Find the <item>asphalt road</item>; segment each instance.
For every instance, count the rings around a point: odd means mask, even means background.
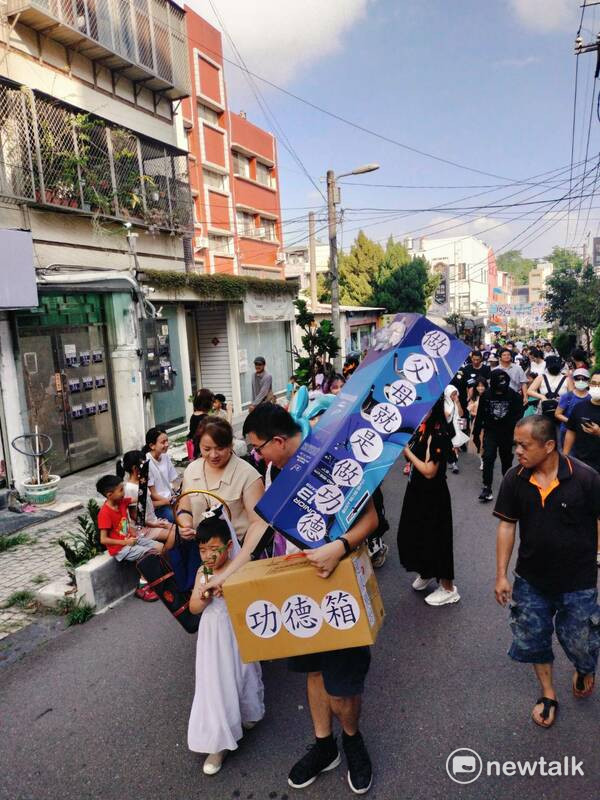
[[[378,574],[388,617],[376,645],[365,698],[362,728],[374,762],[376,780],[368,797],[378,800],[449,798],[540,800],[545,797],[596,800],[600,795],[600,697],[577,702],[570,693],[571,666],[557,647],[556,676],[561,706],[556,725],[547,731],[534,726],[528,715],[539,692],[530,667],[513,663],[506,655],[510,637],[506,614],[493,600],[495,526],[489,506],[481,506],[476,499],[481,485],[477,459],[463,455],[460,475],[448,477],[454,500],[456,580],[463,600],[451,607],[431,608],[410,588],[411,579],[398,564],[394,536],[406,480],[396,469],[383,486],[392,530],[387,535],[391,556]],[[287,771],[311,741],[312,735],[302,676],[288,673],[282,661],[264,664],[267,716],[244,740],[216,777],[206,778],[201,771],[203,757],[189,752],[186,745],[187,720],[193,693],[195,640],[174,623],[160,604],[144,604],[133,598],[79,628],[69,629],[0,671],[0,798],[10,800],[178,800],[199,799],[286,800],[334,800],[351,797],[343,766],[327,774],[306,790],[296,791],[287,786]],[[565,777],[506,775],[487,775],[487,762],[563,760],[566,755],[580,761],[585,776]],[[446,759],[457,748],[473,748],[483,759],[483,773],[473,784],[461,786],[451,781],[446,772]]]

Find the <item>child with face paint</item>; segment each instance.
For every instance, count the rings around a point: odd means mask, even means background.
[[[202,614],[199,625],[196,655],[196,681],[194,698],[188,726],[188,748],[194,752],[209,753],[202,768],[206,775],[214,775],[219,771],[228,752],[236,749],[245,729],[251,729],[264,715],[264,690],[259,663],[246,664],[242,662],[224,598],[214,596],[205,589],[210,577],[223,571],[240,549],[233,529],[222,515],[222,509],[207,513],[197,527],[196,538],[202,563],[198,570],[189,605],[191,613]]]

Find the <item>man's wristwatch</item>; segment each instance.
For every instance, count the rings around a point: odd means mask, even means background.
[[[341,541],[344,547],[345,553],[344,552],[344,557],[348,555],[352,552],[352,547],[348,541],[344,536],[340,536],[342,537],[339,537],[339,541]]]

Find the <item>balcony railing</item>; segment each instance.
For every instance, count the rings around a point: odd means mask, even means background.
[[[162,92],[172,100],[190,95],[190,85],[184,12],[167,0],[8,0],[8,16],[14,19],[18,14],[18,21],[79,52],[93,61],[99,61],[109,69],[116,70],[150,89]]]
[[[36,94],[25,88],[15,88],[0,82],[0,196],[6,200],[68,208],[94,214],[101,217],[129,220],[159,229],[184,232],[193,227],[191,194],[188,179],[186,154],[111,124],[91,114],[79,112],[65,105]]]

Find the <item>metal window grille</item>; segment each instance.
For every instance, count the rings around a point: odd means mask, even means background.
[[[59,23],[67,26],[125,59],[133,65],[140,65],[179,91],[189,94],[189,76],[188,53],[185,29],[185,18],[183,10],[176,8],[167,0],[28,0],[8,0],[8,14],[23,13],[29,7],[33,10],[38,10]],[[46,35],[63,40],[59,31],[53,32],[57,25],[49,25]]]
[[[0,85],[0,196],[9,199],[35,199],[35,190],[33,178],[33,155],[31,121],[26,94],[20,90]]]
[[[113,125],[91,114],[83,113],[24,88],[18,89],[0,82],[0,196],[9,199],[69,207],[111,218],[136,220],[161,229],[188,231],[193,226],[192,201],[188,178],[186,155]]]

